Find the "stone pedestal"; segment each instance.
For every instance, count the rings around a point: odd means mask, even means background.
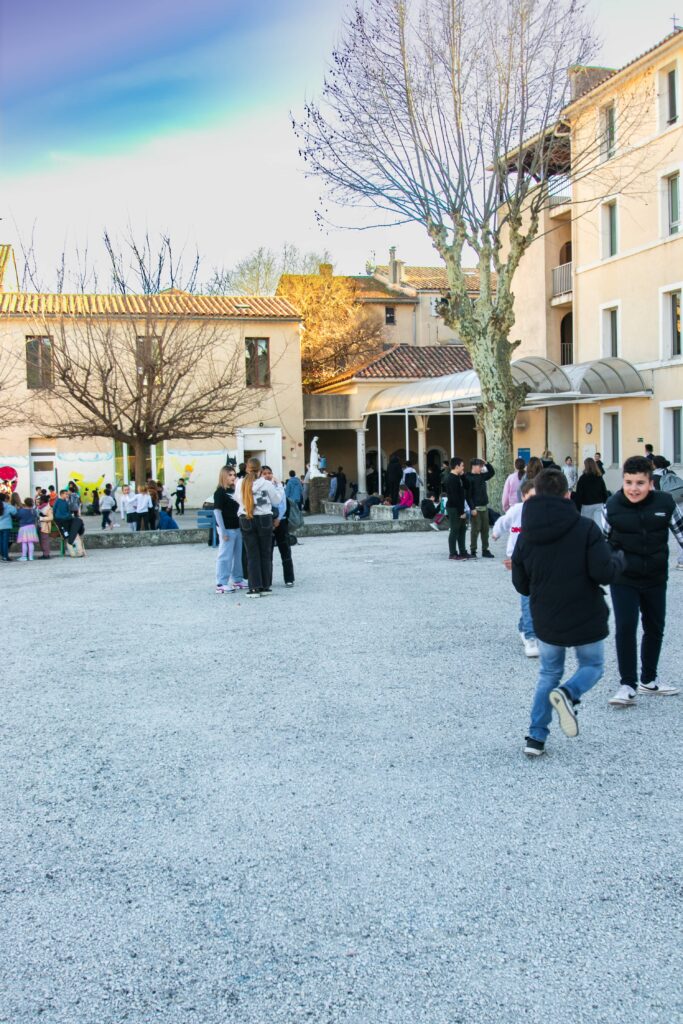
[[[328,499],[330,484],[329,477],[315,477],[309,480],[309,508],[311,514],[322,514],[323,511],[322,502]]]

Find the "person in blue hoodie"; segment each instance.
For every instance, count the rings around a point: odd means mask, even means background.
[[[17,510],[9,501],[5,501],[0,495],[0,560],[7,562],[11,561],[9,555],[10,537],[17,515]]]

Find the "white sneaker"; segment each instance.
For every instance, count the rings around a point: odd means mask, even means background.
[[[635,706],[636,700],[636,688],[624,684],[620,686],[614,696],[610,698],[608,703],[614,706],[624,707]]]
[[[437,523],[432,522],[429,524],[430,528],[437,532],[439,532],[439,528]]]
[[[666,696],[677,695],[679,692],[678,688],[672,687],[653,682],[645,684],[641,682],[638,687],[638,693],[659,695]]]
[[[540,653],[535,638],[524,638],[524,653],[529,658],[538,658]]]

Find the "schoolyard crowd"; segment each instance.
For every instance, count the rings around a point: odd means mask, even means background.
[[[577,737],[580,699],[603,677],[609,610],[602,587],[609,585],[615,624],[615,644],[621,684],[608,702],[619,709],[635,706],[637,696],[674,696],[679,689],[658,680],[658,665],[664,636],[669,558],[669,531],[683,548],[683,481],[671,471],[668,461],[647,446],[645,454],[629,457],[622,466],[622,487],[613,495],[607,490],[601,457],[586,458],[580,475],[569,456],[561,468],[546,451],[542,458],[518,459],[502,490],[502,516],[490,509],[487,484],[495,474],[494,466],[477,457],[466,470],[464,460],[456,456],[428,478],[429,491],[419,503],[421,481],[412,464],[392,457],[382,478],[383,494],[375,490],[362,500],[348,499],[343,513],[366,519],[373,504],[386,502],[395,515],[417,503],[435,530],[448,519],[448,559],[459,562],[478,558],[493,558],[488,539],[507,535],[505,565],[520,596],[519,634],[527,657],[539,659],[539,674],[523,753],[529,757],[543,755],[554,709],[565,736]],[[272,469],[253,457],[244,464],[222,468],[212,503],[217,535],[216,594],[244,591],[253,599],[272,595],[274,549],[280,552],[285,587],[294,587],[291,525],[300,521],[307,483],[292,471],[285,485],[276,478]],[[7,563],[13,532],[21,549],[20,561],[32,561],[38,544],[45,559],[50,557],[50,533],[56,528],[71,555],[84,554],[81,494],[73,481],[62,491],[37,489],[35,498],[21,499],[17,493],[0,495],[0,558]],[[128,530],[178,528],[172,518],[171,499],[182,516],[187,493],[183,479],[170,495],[162,484],[149,480],[135,492],[126,484],[118,497],[111,485],[91,492],[89,512],[101,516],[101,530],[112,529],[114,514]],[[566,651],[574,648],[578,668],[564,681]],[[638,657],[637,634],[640,620],[643,638]],[[683,553],[679,554],[677,567],[683,570]]]

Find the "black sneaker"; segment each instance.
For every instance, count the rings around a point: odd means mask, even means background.
[[[545,745],[543,741],[539,741],[526,736],[525,741],[524,754],[529,757],[538,757],[545,753]]]
[[[572,699],[563,687],[559,687],[550,691],[549,698],[551,705],[557,713],[560,727],[563,733],[568,737],[573,738],[577,736],[579,731],[577,716]]]
[[[476,552],[471,552],[468,557],[470,559],[476,559],[477,557],[477,556]]]
[[[484,558],[488,558],[492,559],[495,557],[489,550],[482,552],[482,557]]]

